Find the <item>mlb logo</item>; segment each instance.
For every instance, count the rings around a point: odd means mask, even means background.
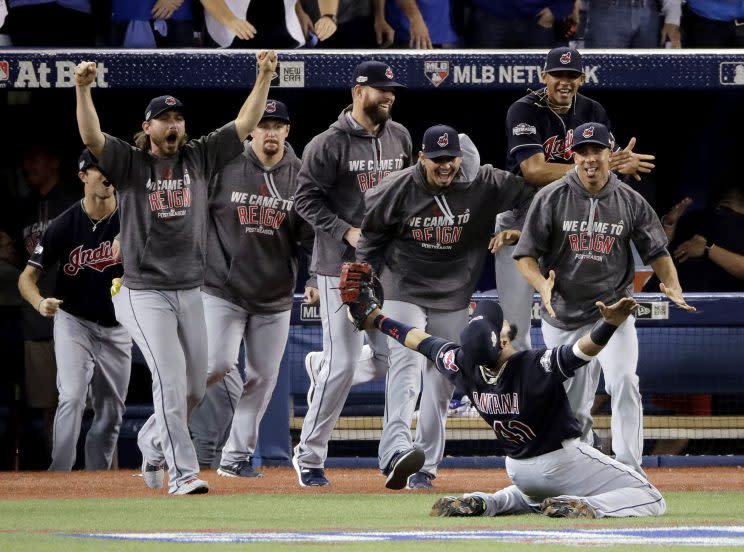
[[[437,88],[449,75],[449,61],[425,61],[424,70],[425,75],[430,82]]]
[[[0,61],[0,81],[7,81],[10,79],[9,62],[5,61]]]
[[[720,83],[724,85],[744,85],[744,61],[740,61],[738,62],[724,62],[720,63]]]

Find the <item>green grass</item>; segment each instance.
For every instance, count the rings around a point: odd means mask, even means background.
[[[660,518],[636,518],[593,520],[557,520],[534,515],[493,518],[430,518],[428,512],[437,495],[426,494],[376,495],[256,495],[173,497],[141,499],[109,499],[0,501],[0,530],[9,532],[0,532],[0,551],[15,551],[102,550],[146,550],[190,552],[208,548],[257,548],[323,550],[451,550],[463,542],[305,544],[301,545],[259,544],[192,544],[109,541],[64,537],[62,533],[157,531],[229,531],[234,532],[264,530],[278,531],[353,530],[432,530],[478,528],[491,530],[584,527],[623,527],[744,524],[744,512],[741,493],[679,492],[666,494],[668,513]],[[535,545],[481,543],[490,550],[512,550]],[[576,547],[544,545],[539,550],[570,550]]]

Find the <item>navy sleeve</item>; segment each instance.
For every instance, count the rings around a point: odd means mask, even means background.
[[[515,102],[508,110],[506,121],[506,127],[508,147],[508,155],[515,159],[518,165],[526,159],[537,153],[543,153],[543,138],[539,124],[535,119],[533,106],[522,102]]]
[[[441,338],[430,336],[420,343],[417,350],[432,361],[440,373],[455,383],[461,373],[460,368],[457,363],[457,353],[460,349],[460,346]]]
[[[558,373],[562,375],[563,380],[569,379],[575,375],[576,370],[586,365],[589,361],[583,359],[575,355],[573,351],[573,344],[571,345],[563,345],[555,349],[547,350],[543,357],[546,358],[546,355],[550,354],[550,364],[557,369]]]
[[[60,242],[62,233],[60,228],[63,224],[59,217],[50,222],[41,239],[29,258],[27,264],[45,272],[59,260],[61,246]]]

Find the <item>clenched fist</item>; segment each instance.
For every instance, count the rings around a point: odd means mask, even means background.
[[[82,62],[75,67],[75,80],[77,86],[89,86],[96,80],[97,74],[97,67],[95,62]]]
[[[256,55],[258,66],[260,71],[268,71],[275,72],[277,65],[277,53],[273,50],[260,50]]]

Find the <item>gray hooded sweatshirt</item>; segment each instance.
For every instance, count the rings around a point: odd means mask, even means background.
[[[661,256],[668,256],[667,239],[657,215],[645,199],[611,173],[607,184],[596,194],[589,193],[574,169],[565,176],[540,190],[535,196],[529,209],[521,237],[515,249],[514,258],[531,257],[539,260],[540,270],[546,276],[551,269],[557,274],[551,300],[557,318],[552,318],[543,306],[541,310],[542,318],[554,327],[572,331],[600,318],[595,302],[600,300],[609,305],[632,293],[630,288],[634,275],[634,263],[630,241],[634,243],[644,263],[648,263]]]
[[[386,299],[409,302],[422,307],[453,311],[467,307],[481,273],[496,214],[513,208],[535,194],[535,188],[525,185],[524,179],[486,164],[469,173],[473,177],[458,177],[446,188],[434,190],[427,185],[423,165],[418,164],[386,177],[381,185],[364,198],[367,206],[357,256],[360,261],[369,262],[380,275]]]
[[[364,211],[364,195],[377,186],[384,176],[409,166],[412,158],[412,145],[409,133],[403,126],[390,120],[383,124],[377,136],[371,134],[351,120],[351,105],[339,115],[338,119],[329,129],[313,138],[304,151],[295,200],[295,207],[298,213],[314,227],[315,241],[311,266],[311,273],[329,276],[339,276],[342,262],[355,260],[355,249],[342,238],[351,227],[361,227]]]
[[[116,187],[118,192],[121,232],[122,259],[124,270],[123,283],[131,289],[150,289],[175,290],[199,287],[203,282],[206,251],[208,183],[216,173],[243,151],[243,145],[237,134],[235,123],[231,122],[206,136],[188,141],[174,157],[161,158],[107,134],[99,165]]]
[[[298,215],[293,206],[297,177],[301,162],[286,143],[283,159],[269,169],[264,168],[251,148],[227,165],[214,179],[209,198],[209,225],[207,263],[203,291],[231,302],[253,313],[268,313],[284,311],[291,308],[298,268],[299,254],[311,254],[313,229]]]

